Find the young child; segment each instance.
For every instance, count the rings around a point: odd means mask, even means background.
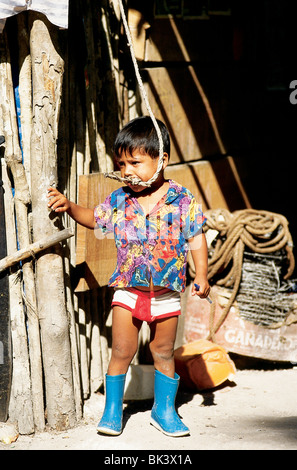
[[[151,415],[151,424],[166,434],[172,436],[183,436],[189,434],[189,429],[182,422],[175,410],[175,399],[180,377],[175,373],[174,360],[174,349],[180,306],[180,294],[185,288],[186,259],[188,250],[191,250],[196,272],[194,283],[201,287],[198,291],[193,288],[192,294],[206,299],[210,290],[207,278],[207,245],[202,229],[205,219],[197,202],[188,190],[172,180],[166,180],[163,175],[170,156],[170,140],[166,126],[158,120],[162,135],[164,152],[162,170],[150,188],[131,183],[119,188],[107,197],[104,203],[92,209],[84,208],[71,202],[54,188],[48,188],[49,206],[57,212],[66,212],[78,223],[91,229],[100,228],[104,234],[113,232],[117,249],[117,265],[108,285],[114,288],[112,327],[112,353],[106,377],[106,399],[104,412],[96,430],[102,433],[118,436],[122,431],[123,401],[126,372],[138,348],[138,334],[143,321],[147,321],[151,329],[150,348],[155,368],[154,403]],[[159,159],[159,140],[151,118],[144,116],[133,120],[119,132],[114,145],[114,155],[123,177],[137,177],[146,182],[156,173]]]

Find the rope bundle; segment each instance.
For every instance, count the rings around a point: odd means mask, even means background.
[[[206,233],[210,229],[218,231],[220,235],[215,245],[213,249],[212,257],[209,261],[208,274],[209,280],[220,273],[220,277],[216,282],[217,285],[228,287],[233,287],[232,293],[229,300],[222,313],[221,317],[216,325],[214,325],[215,302],[213,302],[211,313],[209,339],[213,339],[214,335],[218,330],[226,318],[235,299],[240,285],[244,250],[246,246],[255,253],[271,253],[283,249],[287,251],[288,263],[288,269],[284,279],[289,278],[293,272],[295,265],[292,239],[288,227],[288,220],[282,215],[262,210],[262,211],[251,209],[237,211],[232,214],[224,209],[206,211],[205,215],[207,216]]]

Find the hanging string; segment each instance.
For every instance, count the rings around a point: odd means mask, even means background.
[[[155,128],[158,137],[159,143],[159,157],[158,166],[156,171],[154,175],[148,181],[144,182],[140,178],[136,177],[127,177],[121,178],[116,172],[106,173],[103,175],[106,177],[118,180],[120,182],[149,187],[156,181],[163,166],[163,141],[161,131],[159,126],[154,115],[150,106],[140,73],[135,55],[132,38],[130,32],[122,2],[122,0],[118,0],[125,31],[127,38],[133,64],[134,65],[135,73],[140,91],[148,112],[151,118]]]

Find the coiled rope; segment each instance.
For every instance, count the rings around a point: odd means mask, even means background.
[[[141,94],[146,106],[148,112],[153,122],[159,141],[159,157],[158,166],[156,171],[154,175],[148,181],[144,182],[140,178],[136,177],[127,177],[123,178],[119,176],[116,172],[105,173],[104,176],[110,178],[115,179],[121,182],[126,183],[130,183],[134,185],[138,185],[142,186],[149,187],[156,181],[163,166],[163,141],[161,131],[150,106],[140,73],[135,55],[132,38],[130,32],[122,2],[122,0],[118,0],[119,5],[122,19],[129,46],[132,60],[137,80]]]
[[[231,214],[228,210],[222,209],[205,211],[207,219],[205,233],[210,229],[218,231],[219,235],[214,247],[213,252],[208,264],[208,278],[212,279],[218,274],[220,279],[216,280],[216,285],[233,288],[231,295],[216,325],[214,324],[215,306],[216,302],[214,301],[211,307],[209,335],[208,339],[214,340],[214,336],[224,322],[235,299],[240,285],[242,271],[243,257],[245,246],[256,253],[271,253],[283,249],[287,251],[288,267],[284,279],[288,279],[294,271],[295,263],[293,252],[293,244],[291,235],[289,231],[287,219],[282,215],[267,211],[262,210],[246,209],[235,212]]]

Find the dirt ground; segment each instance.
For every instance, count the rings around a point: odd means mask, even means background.
[[[179,414],[191,430],[190,436],[175,438],[167,437],[149,424],[151,400],[132,402],[125,404],[123,433],[117,437],[98,435],[96,431],[96,425],[103,411],[104,403],[104,396],[95,394],[85,404],[84,418],[75,428],[62,432],[46,432],[28,436],[19,436],[17,440],[10,444],[0,444],[0,450],[100,450],[103,459],[115,458],[125,451],[128,456],[143,450],[150,451],[157,450],[162,454],[178,455],[180,459],[179,452],[186,451],[189,458],[194,458],[196,450],[297,450],[297,368],[292,366],[284,368],[278,367],[270,370],[253,369],[237,370],[234,382],[212,391],[194,394],[179,390],[176,404]]]

